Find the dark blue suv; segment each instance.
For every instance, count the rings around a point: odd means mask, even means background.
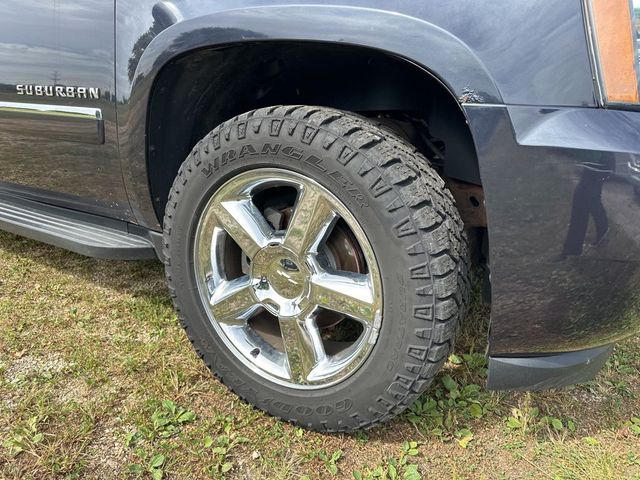
[[[491,307],[488,387],[498,389],[552,388],[590,379],[606,360],[614,342],[638,331],[640,324],[640,116],[638,35],[640,0],[457,0],[325,0],[213,0],[68,0],[50,3],[4,0],[0,22],[0,228],[91,256],[119,259],[159,258],[165,263],[169,289],[181,321],[196,350],[222,382],[246,400],[276,416],[319,431],[347,431],[370,427],[401,412],[428,386],[450,353],[458,325],[463,322],[473,282]]]

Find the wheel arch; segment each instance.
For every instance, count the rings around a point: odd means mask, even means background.
[[[224,52],[235,48],[289,42],[299,45],[318,44],[330,45],[339,50],[359,48],[393,59],[416,72],[420,71],[426,81],[439,86],[448,98],[449,104],[455,103],[464,119],[459,104],[465,102],[501,103],[502,99],[495,83],[484,66],[468,46],[458,38],[433,24],[411,17],[391,12],[355,7],[305,6],[279,6],[275,7],[259,7],[228,11],[180,21],[168,27],[155,37],[143,52],[135,66],[127,108],[121,109],[119,133],[122,152],[127,164],[125,172],[132,203],[141,223],[151,228],[160,228],[157,192],[152,192],[152,170],[157,167],[165,169],[154,155],[158,150],[151,140],[160,118],[153,109],[155,96],[162,81],[175,63],[203,52]],[[219,64],[218,71],[223,72],[229,65]]]

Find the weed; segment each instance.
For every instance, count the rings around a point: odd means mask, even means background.
[[[209,473],[219,476],[223,475],[230,471],[233,467],[233,463],[230,459],[231,453],[235,449],[241,444],[249,442],[248,438],[240,436],[235,433],[226,433],[215,438],[206,436],[203,444],[205,449],[211,449],[210,452],[214,455],[214,460],[206,469]]]
[[[151,478],[154,480],[161,480],[164,476],[164,472],[163,468],[166,462],[166,457],[162,454],[154,454],[149,460],[145,467],[138,463],[130,464],[128,468],[129,472],[137,476],[141,476],[146,472],[150,474]]]
[[[338,467],[337,465],[338,461],[342,458],[343,454],[342,450],[336,450],[329,456],[326,451],[323,450],[319,452],[318,456],[324,463],[326,470],[332,475],[337,475],[338,471]]]
[[[129,432],[125,438],[125,443],[127,447],[134,446],[139,439],[143,438],[149,441],[152,441],[157,438],[168,438],[175,435],[180,432],[182,425],[194,421],[196,417],[194,412],[190,411],[178,406],[173,402],[169,400],[163,400],[158,408],[152,413],[150,424],[141,426],[136,430]]]
[[[421,430],[441,438],[458,438],[460,446],[466,447],[473,436],[469,429],[470,422],[483,418],[493,409],[492,396],[476,383],[466,383],[468,378],[477,378],[485,374],[486,359],[476,354],[467,354],[460,356],[450,356],[450,362],[462,369],[457,380],[447,374],[441,376],[438,383],[428,396],[423,396],[412,404],[406,418]]]
[[[36,455],[35,451],[37,447],[44,439],[44,434],[38,430],[39,421],[47,419],[40,419],[35,416],[30,418],[29,418],[25,425],[21,426],[14,431],[7,440],[3,441],[3,446],[8,449],[10,455],[15,456],[24,452]]]
[[[631,419],[623,424],[627,427],[634,435],[640,436],[640,417],[631,417]]]
[[[419,455],[418,442],[412,441],[405,441],[402,445],[400,453],[398,457],[389,457],[387,461],[372,468],[366,468],[363,470],[357,470],[352,473],[354,480],[421,480],[422,476],[420,472],[417,464],[409,462],[410,458],[415,457]]]

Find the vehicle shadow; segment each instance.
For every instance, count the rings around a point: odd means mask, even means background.
[[[0,232],[0,251],[5,251],[9,255],[23,258],[28,262],[69,274],[100,286],[120,292],[134,292],[139,295],[147,292],[155,297],[159,295],[168,295],[164,281],[164,272],[162,263],[158,260],[129,261],[109,260],[98,259],[87,257],[52,246],[5,232]]]

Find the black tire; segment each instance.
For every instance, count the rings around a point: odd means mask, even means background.
[[[164,221],[164,254],[168,284],[179,318],[196,350],[216,376],[240,397],[272,415],[310,429],[332,432],[346,432],[371,427],[402,412],[426,389],[445,361],[452,347],[456,330],[465,310],[469,293],[468,251],[463,226],[452,196],[425,158],[397,136],[359,116],[328,108],[304,106],[279,106],[254,110],[225,122],[202,139],[194,148],[181,167],[169,196]],[[367,235],[378,259],[384,294],[383,320],[376,345],[367,359],[357,371],[339,383],[319,390],[301,391],[273,383],[247,370],[227,348],[212,328],[196,290],[192,250],[195,227],[205,204],[215,190],[238,173],[262,166],[283,168],[304,174],[327,188],[343,202],[360,223]],[[239,155],[245,145],[245,152],[260,152],[266,142],[291,146],[296,155]],[[236,151],[233,160],[221,161],[221,152]]]

